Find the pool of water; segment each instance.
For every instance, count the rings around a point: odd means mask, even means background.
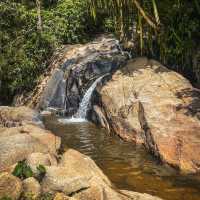
[[[200,200],[200,183],[196,177],[185,177],[180,175],[173,169],[167,166],[164,166],[157,162],[151,155],[147,153],[143,147],[134,145],[134,144],[122,141],[117,136],[109,136],[105,130],[98,128],[93,124],[88,122],[76,122],[73,119],[70,124],[65,120],[61,120],[54,117],[44,117],[44,123],[46,128],[54,132],[54,133],[62,138],[62,146],[63,150],[69,148],[74,148],[82,153],[91,157],[115,185],[120,189],[125,189],[152,194],[167,200]]]

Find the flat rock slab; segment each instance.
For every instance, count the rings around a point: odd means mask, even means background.
[[[103,121],[102,125],[119,135],[124,139],[138,143],[144,143],[149,150],[151,152],[163,161],[181,170],[186,173],[195,173],[200,171],[200,96],[200,91],[192,87],[189,81],[176,72],[169,70],[156,61],[145,58],[139,58],[130,61],[126,66],[116,71],[113,75],[111,80],[106,83],[103,87],[98,89],[100,103],[94,107],[94,119],[99,122]]]

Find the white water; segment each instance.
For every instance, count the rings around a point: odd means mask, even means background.
[[[65,118],[59,119],[59,122],[62,123],[74,123],[83,122],[87,122],[86,118],[89,105],[92,94],[97,85],[101,80],[101,79],[107,75],[109,74],[106,74],[102,76],[95,80],[94,82],[86,92],[84,96],[83,97],[82,101],[80,102],[78,111],[77,112],[74,116],[71,117],[73,118]]]
[[[58,119],[59,122],[63,124],[72,123],[78,123],[87,122],[87,120],[82,118],[76,118],[72,116],[71,118],[62,118]]]
[[[87,91],[84,96],[80,104],[79,103],[79,108],[76,114],[74,115],[78,118],[82,118],[85,119],[87,114],[88,109],[88,105],[89,105],[92,94],[97,85],[100,81],[105,75],[102,76],[95,80],[95,81]]]

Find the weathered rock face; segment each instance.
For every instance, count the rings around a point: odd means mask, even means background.
[[[65,47],[56,60],[55,57],[53,61],[49,68],[49,73],[42,76],[39,84],[36,88],[33,93],[22,99],[21,103],[26,103],[25,104],[35,108],[44,109],[48,107],[54,107],[62,109],[66,106],[68,113],[72,114],[76,111],[83,96],[85,92],[96,79],[104,74],[115,70],[126,62],[127,56],[119,49],[118,41],[111,36],[102,36],[94,41],[87,44],[81,45],[77,45],[69,46]],[[20,104],[19,102],[15,104]]]
[[[12,108],[14,107],[0,107],[0,113],[1,119],[0,126],[1,124],[0,133],[0,171],[7,170],[13,165],[19,161],[26,159],[31,153],[46,153],[55,154],[60,147],[61,142],[60,138],[55,136],[49,131],[43,129],[34,124],[35,120],[35,116],[37,116],[36,112],[28,108],[24,107]]]
[[[98,89],[98,99],[94,100],[96,103],[93,108],[93,120],[99,123],[109,130],[113,131],[124,139],[138,143],[144,143],[148,150],[157,156],[164,162],[168,163],[173,166],[178,168],[187,173],[194,173],[200,171],[200,114],[200,91],[193,88],[191,84],[184,78],[180,75],[174,72],[169,70],[156,61],[145,58],[140,58],[132,60],[123,68],[114,73],[111,80],[104,86]]]

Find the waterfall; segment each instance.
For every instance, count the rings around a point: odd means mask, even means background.
[[[76,114],[75,115],[76,118],[80,118],[85,119],[87,114],[88,109],[88,105],[89,105],[92,94],[97,85],[101,80],[103,77],[107,75],[108,74],[104,75],[95,80],[94,82],[86,92],[80,104],[79,103],[79,108]]]
[[[82,100],[79,105],[79,108],[76,114],[70,118],[66,119],[67,118],[59,119],[59,122],[64,123],[71,123],[82,122],[86,121],[86,118],[89,105],[92,94],[97,85],[101,80],[104,77],[108,75],[109,74],[106,74],[102,76],[95,80],[94,82],[86,92],[84,95]]]

